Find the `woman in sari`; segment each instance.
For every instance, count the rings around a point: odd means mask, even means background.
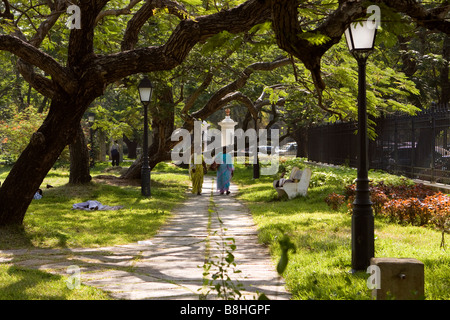
[[[219,153],[216,157],[216,161],[219,165],[217,169],[217,189],[221,195],[225,193],[230,194],[229,187],[230,189],[230,182],[233,175],[234,169],[234,165],[233,167],[231,155],[226,153],[226,149],[227,148],[223,147],[223,151]]]
[[[202,186],[204,178],[204,174],[206,171],[206,164],[205,162],[202,154],[194,154],[194,152],[191,156],[189,168],[189,175],[192,182],[192,193],[194,194],[201,195],[202,190]],[[194,156],[196,156],[198,161],[194,161]]]

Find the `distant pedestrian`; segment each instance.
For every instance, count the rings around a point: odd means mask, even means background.
[[[118,141],[114,141],[113,145],[111,147],[111,151],[110,149],[112,161],[112,166],[118,166],[119,164],[119,160],[120,156],[119,151],[119,146],[117,142]]]
[[[231,155],[226,153],[226,147],[223,147],[223,151],[219,153],[216,157],[215,162],[219,164],[217,171],[217,189],[221,195],[225,193],[230,194],[229,188],[230,188],[231,179],[234,173],[234,166],[232,162],[232,158]]]
[[[38,189],[35,194],[34,193],[33,199],[38,200],[39,200],[43,197],[43,193],[41,189]]]
[[[206,163],[205,162],[202,154],[196,154],[194,152],[191,156],[190,160],[189,171],[189,175],[192,182],[192,193],[194,194],[201,195],[203,182],[204,179],[204,175],[207,171]],[[195,157],[196,159],[198,161],[195,161]]]

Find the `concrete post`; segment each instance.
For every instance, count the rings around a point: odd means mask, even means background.
[[[221,132],[222,134],[221,139],[222,147],[223,147],[234,144],[234,128],[238,123],[234,121],[230,118],[230,111],[227,107],[226,112],[226,116],[219,124],[221,128]]]
[[[424,264],[416,259],[404,258],[373,258],[370,260],[372,268],[374,266],[378,267],[375,272],[379,272],[379,277],[377,278],[380,283],[376,285],[372,292],[373,297],[378,300],[386,300],[390,299],[401,300],[419,300],[424,299]]]

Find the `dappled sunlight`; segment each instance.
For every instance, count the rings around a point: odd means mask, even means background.
[[[183,173],[182,169],[172,168],[172,173],[159,172],[152,175],[151,185],[152,189],[152,198],[146,198],[141,195],[140,180],[126,180],[115,177],[104,179],[94,178],[91,182],[83,185],[68,185],[68,169],[58,168],[51,170],[42,183],[43,198],[39,200],[33,200],[25,216],[23,228],[19,231],[4,231],[0,240],[0,248],[29,247],[40,247],[49,248],[53,247],[66,248],[81,246],[96,247],[108,244],[120,244],[138,241],[154,234],[158,229],[170,216],[172,209],[183,202],[190,182],[187,175]],[[117,210],[97,211],[73,210],[73,205],[89,200],[96,200],[106,206],[124,206]],[[92,172],[99,172],[104,170],[101,165]],[[3,168],[0,174],[7,176],[7,171]],[[9,237],[4,236],[9,233]]]
[[[275,260],[280,256],[279,240],[286,234],[296,246],[296,252],[290,252],[288,266],[284,276],[294,299],[371,299],[371,295],[366,285],[367,273],[360,272],[350,276],[351,262],[351,231],[352,217],[351,212],[345,204],[336,211],[331,210],[325,202],[326,196],[332,192],[344,194],[344,188],[356,175],[356,171],[348,168],[314,168],[310,186],[306,197],[300,197],[289,200],[274,198],[272,180],[267,177],[256,182],[251,179],[252,172],[243,170],[237,181],[240,185],[239,199],[245,202],[251,211],[259,231],[259,241],[269,247]],[[397,257],[414,258],[424,262],[427,298],[434,299],[449,299],[450,280],[449,257],[447,252],[440,248],[441,233],[428,227],[420,227],[390,223],[383,216],[375,216],[375,257]],[[381,181],[395,185],[410,183],[403,178],[380,172],[371,172],[371,178],[375,184]],[[288,162],[285,167],[293,167]],[[322,173],[314,176],[317,171]]]

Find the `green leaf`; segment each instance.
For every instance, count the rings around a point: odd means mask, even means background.
[[[316,32],[304,32],[298,35],[298,37],[302,39],[307,40],[310,44],[315,45],[320,45],[324,44],[330,40],[331,39],[327,36]]]

